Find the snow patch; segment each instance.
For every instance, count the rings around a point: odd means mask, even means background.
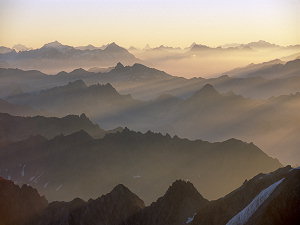
[[[135,179],[138,179],[142,177],[139,175],[137,175],[132,177]]]
[[[49,182],[45,183],[43,187],[46,188],[48,187]]]
[[[196,214],[195,212],[194,215],[192,217],[188,217],[185,223],[188,224],[192,222],[193,221]]]
[[[56,188],[56,191],[59,191],[62,187],[63,185],[62,184],[60,185]]]
[[[276,182],[260,192],[252,201],[252,202],[248,204],[245,208],[232,218],[226,225],[242,225],[246,224],[246,223],[256,211],[272,193],[275,189],[284,179],[284,178]]]
[[[22,168],[21,175],[23,178],[25,175],[25,169],[26,165],[24,164]]]

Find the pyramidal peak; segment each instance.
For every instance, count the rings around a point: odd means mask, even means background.
[[[56,41],[54,41],[49,43],[48,43],[43,46],[43,47],[54,48],[58,48],[63,46],[60,42]]]

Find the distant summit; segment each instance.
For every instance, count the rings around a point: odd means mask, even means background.
[[[21,51],[25,51],[32,50],[32,48],[29,48],[24,45],[20,44],[16,44],[18,45],[14,45],[13,48],[14,49],[19,52]]]
[[[281,47],[278,45],[269,43],[269,42],[262,40],[258,40],[260,41],[252,42],[249,43],[241,46],[244,46],[252,48],[272,48]]]
[[[43,48],[60,48],[64,46],[64,45],[57,41],[53,41],[53,42],[48,43],[43,46]]]
[[[107,45],[105,49],[103,50],[106,51],[113,51],[111,52],[120,51],[125,51],[123,50],[127,51],[126,49],[121,47],[114,42],[112,43]]]
[[[114,69],[117,71],[119,71],[123,69],[124,67],[124,65],[120,62],[118,62]]]
[[[209,84],[205,84],[199,91],[195,92],[195,94],[191,97],[193,98],[198,97],[205,98],[209,98],[221,96],[221,94],[215,89],[213,85]]]

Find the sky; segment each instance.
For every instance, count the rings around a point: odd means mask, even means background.
[[[230,43],[245,43],[259,40],[263,40],[282,45],[300,44],[300,32],[298,28],[300,20],[300,0],[174,0],[0,0],[0,45],[11,47],[16,44],[23,44],[27,46],[37,48],[46,43],[56,40],[64,44],[76,46],[91,44],[98,46],[113,42],[125,47],[143,47],[147,44],[153,47],[161,45],[185,47],[194,42],[214,46]]]

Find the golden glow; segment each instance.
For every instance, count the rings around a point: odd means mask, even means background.
[[[65,44],[74,45],[84,45],[91,44],[99,46],[113,41],[124,47],[134,46],[143,47],[147,44],[154,46],[164,45],[185,47],[194,42],[215,46],[235,42],[244,43],[262,39],[271,42],[283,45],[295,44],[300,42],[300,36],[297,22],[300,21],[299,10],[300,0],[248,0],[244,1],[232,0],[225,1],[217,0],[184,1],[132,0],[104,0],[100,1],[92,0],[66,0],[62,1],[54,0],[0,0],[0,28],[1,32],[0,44],[9,47],[19,43],[36,48],[41,46],[45,43],[57,40]]]

